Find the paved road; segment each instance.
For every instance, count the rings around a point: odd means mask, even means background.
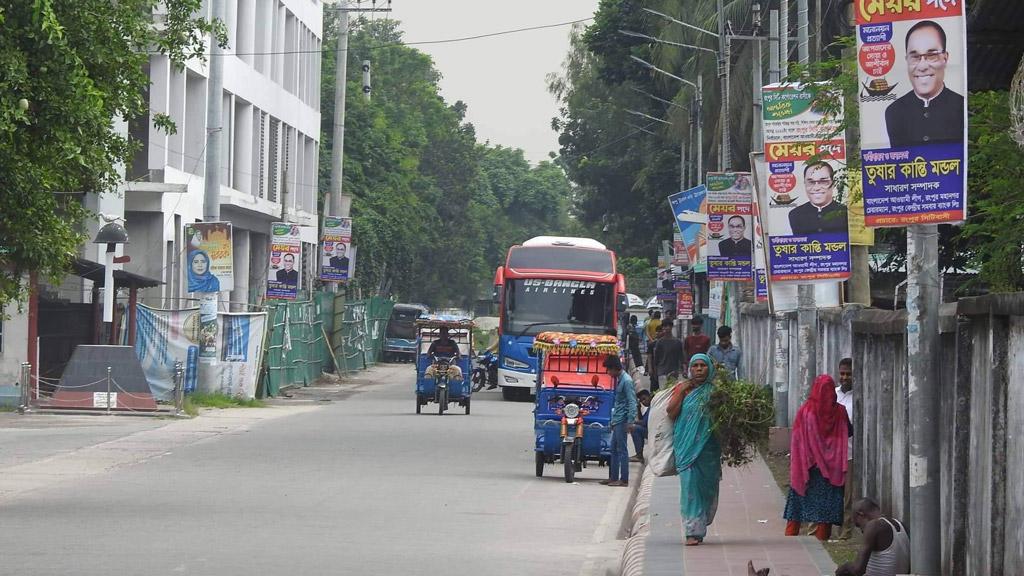
[[[553,475],[538,480],[533,473],[531,404],[503,402],[495,391],[475,396],[472,415],[415,415],[409,367],[378,368],[372,375],[384,383],[371,383],[328,404],[296,398],[291,405],[252,411],[235,410],[139,432],[99,446],[0,471],[0,574],[64,574],[108,576],[112,574],[307,575],[319,574],[540,576],[604,573],[604,563],[613,563],[621,544],[614,540],[629,490],[597,485],[606,469],[589,467],[572,486]],[[82,464],[106,457],[103,467]],[[9,441],[0,433],[0,448]]]

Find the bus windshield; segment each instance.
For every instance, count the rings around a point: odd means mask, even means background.
[[[599,334],[613,325],[614,303],[614,284],[609,284],[586,281],[539,279],[506,280],[504,302],[505,332],[516,335],[534,335],[546,331],[554,331]]]
[[[395,306],[386,328],[386,337],[390,338],[415,339],[416,335],[415,320],[422,314],[422,310],[416,308],[404,306]]]

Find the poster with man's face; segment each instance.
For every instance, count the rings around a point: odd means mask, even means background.
[[[752,209],[752,186],[750,173],[707,173],[707,184],[707,273],[710,280],[749,282],[753,280],[752,269],[753,252],[752,233],[753,228]]]
[[[763,88],[764,104],[766,178],[766,204],[758,207],[768,235],[768,274],[772,282],[807,282],[845,280],[849,275],[849,251],[848,214],[839,184],[846,158],[846,143],[839,126],[842,110],[830,110],[830,101],[840,102],[817,85],[770,85]]]
[[[272,223],[271,228],[271,242],[267,281],[266,298],[271,299],[296,299],[301,285],[301,261],[302,263],[300,229],[298,225],[286,223]]]
[[[356,248],[347,239],[343,241],[324,241],[322,245],[321,262],[321,279],[327,281],[343,281],[352,279],[354,269]]]
[[[855,4],[857,23],[859,94],[862,146],[862,170],[866,225],[875,227],[963,221],[966,208],[966,56],[964,2],[880,2],[868,0],[858,0]]]

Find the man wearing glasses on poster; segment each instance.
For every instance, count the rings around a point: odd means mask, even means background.
[[[847,207],[835,201],[835,183],[834,170],[831,165],[821,161],[808,163],[804,169],[804,186],[808,201],[791,210],[788,215],[793,236],[804,236],[825,233],[848,233]]]
[[[938,23],[926,19],[912,26],[906,36],[906,57],[908,76],[913,89],[892,103],[885,112],[887,130],[891,148],[946,142],[962,142],[964,135],[964,98],[945,85],[944,79],[949,57],[946,33]]]

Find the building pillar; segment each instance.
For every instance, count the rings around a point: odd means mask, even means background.
[[[237,312],[244,312],[248,311],[249,294],[251,247],[250,231],[237,228],[233,228],[233,268],[234,288],[230,294],[231,305],[229,310]]]

